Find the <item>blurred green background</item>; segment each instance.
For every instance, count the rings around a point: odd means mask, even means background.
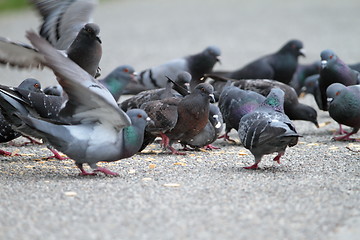
[[[0,12],[12,10],[25,8],[29,5],[27,0],[0,0]]]

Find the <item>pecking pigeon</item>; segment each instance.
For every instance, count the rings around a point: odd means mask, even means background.
[[[275,152],[279,153],[277,155],[273,160],[280,163],[280,159],[284,154],[287,146],[291,147],[297,145],[299,135],[296,131],[294,126],[290,119],[284,114],[283,106],[284,100],[284,92],[278,88],[273,88],[262,104],[257,109],[241,118],[238,133],[240,139],[245,148],[249,149],[255,158],[255,163],[251,166],[244,168],[247,169],[258,169],[258,165],[264,155],[270,154]]]
[[[244,90],[234,86],[225,87],[220,96],[218,104],[224,120],[226,126],[225,130],[225,134],[222,136],[224,140],[235,141],[229,138],[228,133],[233,129],[238,130],[239,124],[242,117],[248,113],[253,111],[265,100],[264,96],[258,93],[252,91]]]
[[[328,110],[330,117],[340,124],[341,124],[354,128],[351,132],[346,134],[343,136],[335,137],[334,140],[353,140],[360,141],[360,139],[349,138],[350,136],[358,132],[360,128],[360,85],[356,85],[346,86],[340,83],[333,83],[326,89],[327,97],[331,99]]]
[[[346,86],[360,84],[359,72],[353,70],[347,65],[336,55],[334,51],[328,49],[321,52],[321,60],[322,68],[320,72],[319,82],[319,86],[321,97],[321,101],[322,105],[321,105],[320,109],[326,111],[328,110],[327,98],[326,93],[327,88],[333,83],[340,83]]]
[[[135,94],[140,92],[140,91],[165,87],[167,82],[167,78],[175,79],[177,75],[180,71],[185,71],[191,74],[192,78],[190,85],[190,89],[193,90],[196,86],[198,84],[202,82],[201,79],[205,73],[210,73],[215,65],[219,60],[221,52],[219,48],[215,46],[209,46],[204,50],[200,53],[188,56],[182,58],[174,59],[161,65],[150,68],[143,71],[137,76],[138,84],[129,84],[127,88],[127,94]]]
[[[235,79],[271,79],[279,81],[283,83],[288,84],[291,80],[296,70],[298,63],[298,56],[304,56],[303,43],[298,40],[290,40],[279,50],[275,53],[264,56],[246,65],[240,69],[232,72],[219,72],[221,73],[214,72],[215,76],[216,74]]]
[[[161,100],[157,100],[144,103],[141,108],[145,110],[153,121],[147,126],[146,131],[150,133],[154,136],[160,136],[162,139],[162,145],[170,150],[174,154],[184,154],[179,152],[172,147],[172,143],[179,141],[190,139],[200,133],[201,130],[205,127],[208,122],[210,104],[209,104],[210,100],[213,100],[213,87],[209,84],[205,83],[201,83],[188,95],[183,98],[176,97],[166,98]]]
[[[111,162],[134,155],[139,149],[143,140],[144,130],[149,120],[146,113],[138,108],[125,113],[119,108],[111,93],[96,80],[71,60],[65,57],[57,51],[46,41],[33,32],[28,32],[27,37],[43,56],[45,65],[53,70],[68,99],[64,107],[60,110],[59,117],[56,122],[46,119],[41,119],[33,115],[28,105],[1,90],[0,106],[12,121],[17,131],[29,135],[39,137],[67,155],[74,160],[82,175],[93,175],[97,172],[113,175],[118,175],[107,169],[97,166],[97,162],[102,161]],[[91,173],[84,170],[83,166],[85,162],[95,171]]]

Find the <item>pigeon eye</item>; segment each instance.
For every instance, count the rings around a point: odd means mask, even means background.
[[[36,88],[40,88],[40,86],[37,82],[36,84],[34,84],[35,89]]]
[[[123,71],[127,73],[128,71],[129,73],[129,69],[127,68],[126,67]]]
[[[137,115],[138,118],[142,118],[142,115],[140,114]]]
[[[333,55],[332,55],[328,58],[331,59],[333,58]]]
[[[340,91],[337,91],[335,95],[337,96],[340,95]]]

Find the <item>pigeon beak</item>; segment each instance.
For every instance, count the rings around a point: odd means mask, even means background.
[[[101,44],[102,42],[100,38],[101,37],[96,36],[96,40]]]
[[[209,94],[210,101],[211,103],[215,103],[215,99],[214,94],[210,93],[212,94]]]
[[[216,61],[219,62],[220,66],[222,64],[220,56],[218,56],[217,58],[216,56]]]
[[[307,56],[305,54],[306,52],[304,48],[300,48],[302,49],[299,49],[299,54],[304,57]]]
[[[322,60],[321,63],[321,68],[324,69],[327,65],[327,60]]]
[[[131,75],[131,80],[130,81],[134,83],[138,83],[138,82],[137,78],[138,74],[137,72],[133,72]]]

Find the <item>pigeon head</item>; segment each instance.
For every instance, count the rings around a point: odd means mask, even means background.
[[[305,56],[305,51],[303,47],[303,43],[299,40],[290,40],[278,51],[281,52],[287,52],[293,54],[295,56]]]
[[[220,58],[219,58],[221,54],[221,52],[220,48],[219,48],[215,46],[210,46],[206,48],[203,53],[208,56],[212,57],[216,62],[220,62]]]
[[[334,51],[333,51],[329,49],[322,51],[320,55],[321,57],[321,65],[322,69],[326,68],[329,62],[333,62],[337,60],[338,57],[337,56]]]
[[[33,92],[42,92],[41,87],[41,85],[39,81],[33,78],[27,78],[17,87],[20,89],[22,89],[27,90]]]
[[[145,128],[146,126],[151,120],[148,116],[146,112],[144,110],[140,109],[132,109],[126,112],[126,113],[129,117],[131,121],[132,125],[134,125],[138,127]]]
[[[347,87],[346,86],[340,83],[334,83],[332,84],[327,88],[326,93],[328,100],[332,100],[337,96],[341,94],[342,90],[343,90]]]
[[[263,103],[260,105],[261,107],[266,106],[264,107],[269,107],[275,110],[275,111],[284,112],[283,106],[284,104],[284,95],[285,95],[284,91],[279,88],[272,88],[270,92],[267,96]]]
[[[100,29],[98,25],[94,23],[89,23],[85,25],[79,33],[80,34],[84,34],[92,38],[96,38],[96,40],[100,43],[102,43],[99,37],[98,36],[100,32]]]
[[[192,93],[197,94],[199,94],[203,96],[207,96],[209,98],[210,102],[215,102],[214,93],[213,95],[214,90],[213,86],[207,83],[201,83],[197,85]]]
[[[115,79],[120,79],[137,82],[135,78],[136,74],[134,69],[132,66],[126,65],[122,65],[116,68],[110,73],[110,77],[111,77]]]

